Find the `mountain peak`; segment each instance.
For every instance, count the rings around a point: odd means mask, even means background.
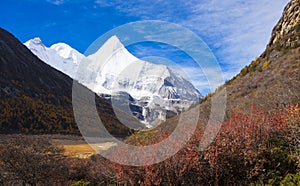
[[[75,64],[79,64],[79,63],[83,57],[85,56],[67,44],[65,43],[60,43],[62,42],[54,44],[49,48],[56,51],[58,55],[65,59],[71,59]]]
[[[67,75],[73,78],[76,71],[77,67],[80,62],[84,57],[84,55],[83,55],[73,48],[67,44],[63,43],[60,43],[54,44],[49,48],[43,44],[42,40],[38,37],[37,37],[27,41],[24,45],[43,61],[45,62],[56,69],[63,72]]]
[[[116,35],[111,36],[105,43],[104,46],[108,47],[113,49],[113,51],[117,50],[121,48],[124,48],[124,46]]]
[[[26,46],[35,45],[39,45],[44,47],[44,45],[40,37],[36,37],[32,39],[31,39],[24,43]]]
[[[110,65],[114,65],[119,68],[115,69],[110,69],[117,73],[118,70],[126,69],[124,68],[132,63],[132,62],[139,61],[139,59],[132,55],[124,46],[116,35],[113,35],[94,53],[88,56],[90,60],[95,62],[95,66],[97,66],[103,68],[106,63],[110,63]],[[113,64],[116,63],[118,64]]]
[[[37,44],[42,44],[42,41],[40,37],[36,37],[32,39],[32,43],[33,42]]]
[[[106,42],[112,42],[117,44],[121,44],[123,47],[123,45],[120,40],[116,35],[114,35],[110,37]]]
[[[73,49],[71,46],[65,43],[60,42],[55,44],[54,44],[49,48],[63,47],[67,49]]]
[[[127,57],[125,58],[130,60],[129,61],[136,61],[138,59],[128,52],[124,46],[116,35],[113,35],[94,53],[87,57],[93,60],[97,60],[98,62],[96,63],[101,64],[99,63],[104,64],[108,58],[109,59],[114,53],[119,52],[124,53]],[[123,61],[125,60],[123,58],[122,62]],[[124,61],[128,61],[126,60]],[[123,56],[124,58],[124,55]]]

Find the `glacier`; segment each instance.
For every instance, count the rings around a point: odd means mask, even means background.
[[[201,94],[192,84],[183,77],[165,65],[155,64],[139,59],[130,53],[119,40],[117,36],[111,36],[93,55],[85,56],[65,43],[60,43],[54,44],[49,48],[44,45],[40,38],[31,39],[24,43],[36,56],[46,63],[81,83],[116,106],[135,116],[148,127],[151,128],[166,120],[166,118],[176,115],[201,100]]]

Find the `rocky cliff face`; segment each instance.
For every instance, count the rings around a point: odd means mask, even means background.
[[[284,10],[283,14],[277,25],[273,29],[270,41],[268,45],[270,47],[275,45],[279,45],[276,47],[296,47],[300,44],[299,41],[299,35],[295,35],[296,33],[300,31],[300,1],[298,0],[291,0],[287,5]]]

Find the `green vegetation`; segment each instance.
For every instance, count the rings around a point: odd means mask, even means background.
[[[295,173],[297,174],[290,174],[290,173],[286,175],[284,179],[280,182],[280,186],[296,186],[300,185],[300,172]]]

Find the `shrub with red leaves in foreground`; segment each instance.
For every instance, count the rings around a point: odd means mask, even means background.
[[[282,179],[289,173],[294,174],[300,170],[299,162],[300,118],[299,106],[290,106],[286,109],[280,111],[276,110],[266,112],[257,107],[253,106],[250,112],[246,114],[242,113],[234,113],[229,121],[223,123],[219,132],[214,142],[206,149],[200,152],[198,148],[203,132],[198,128],[189,143],[174,156],[160,163],[143,167],[136,167],[124,166],[117,164],[112,164],[116,171],[117,182],[122,185],[130,184],[151,185],[180,185],[184,184],[189,185],[249,185],[250,183],[263,184],[279,184]],[[161,139],[153,139],[154,144],[170,134],[163,134]],[[156,152],[153,152],[154,159]],[[138,157],[137,153],[134,157]]]

